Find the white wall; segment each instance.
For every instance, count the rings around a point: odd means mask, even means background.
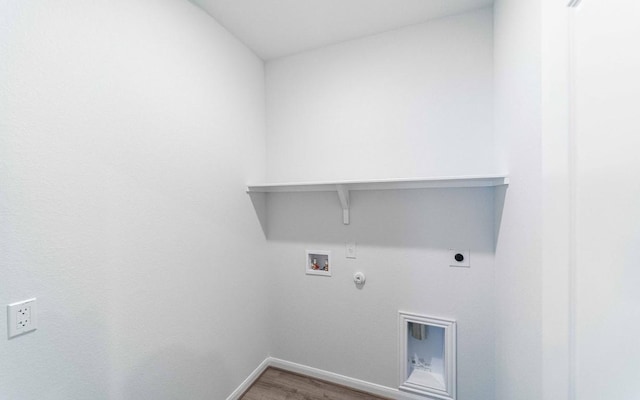
[[[496,141],[501,147],[499,159],[505,162],[510,178],[495,255],[496,312],[496,400],[539,400],[542,396],[542,341],[541,337],[542,317],[541,295],[542,269],[542,177],[541,100],[541,11],[539,1],[497,0],[494,5],[495,17],[495,32],[494,36]]]
[[[628,400],[640,398],[640,347],[637,340],[640,335],[640,294],[638,290],[640,249],[640,164],[638,153],[640,146],[638,111],[640,56],[638,52],[640,5],[634,2],[615,0],[606,2],[584,1],[574,16],[574,54],[576,154],[576,349],[576,398],[581,400],[612,399]]]
[[[274,356],[391,387],[398,387],[398,309],[457,319],[458,325],[458,399],[494,399],[493,265],[494,195],[491,189],[352,192],[351,225],[344,226],[336,193],[272,194],[268,202],[268,229],[274,289]],[[267,62],[268,174],[272,181],[365,178],[428,175],[478,174],[492,170],[494,154],[492,136],[492,10],[486,9]],[[305,249],[320,249],[333,251],[333,276],[329,278],[304,275]],[[449,268],[447,248],[471,248],[472,269]],[[358,259],[346,259],[344,244],[348,241],[358,242]],[[352,273],[362,270],[367,276],[367,284],[359,291],[352,282]]]
[[[268,178],[273,181],[290,181],[456,175],[474,175],[496,172],[493,135],[492,92],[492,9],[482,9],[470,13],[438,20],[267,62],[268,158]]]
[[[541,5],[541,89],[542,95],[541,110],[542,120],[541,129],[542,191],[542,263],[541,268],[542,324],[541,329],[542,351],[542,398],[546,400],[565,400],[571,397],[570,337],[571,333],[571,308],[570,283],[572,258],[571,221],[571,168],[570,155],[571,137],[569,133],[569,16],[570,10],[565,2],[554,0],[542,0]]]
[[[398,310],[456,319],[458,323],[458,399],[493,399],[494,337],[493,324],[494,280],[493,261],[493,194],[491,189],[451,189],[402,191],[352,192],[351,225],[343,226],[337,197],[334,193],[296,194],[273,194],[268,203],[269,237],[274,291],[274,344],[272,356],[391,387],[398,387]],[[332,250],[332,277],[304,275],[305,249]],[[471,250],[471,269],[449,267],[448,248],[467,248]],[[365,272],[368,281],[360,291],[354,284],[351,276],[357,271]],[[357,241],[357,259],[346,259],[345,243],[349,241]]]
[[[516,137],[524,128],[537,126],[534,122],[518,123],[514,116],[523,121],[525,117],[507,104],[516,104],[534,119],[538,117],[537,80],[541,77],[541,135],[532,130],[528,134],[531,140],[540,140],[541,187],[537,189],[538,160],[522,158],[525,153],[536,156],[535,147],[521,148],[519,139],[505,147],[512,183],[509,190],[496,257],[496,277],[498,301],[496,399],[637,399],[640,395],[640,354],[635,344],[640,331],[637,323],[639,298],[634,284],[640,277],[634,262],[638,258],[640,183],[637,178],[640,167],[635,149],[639,146],[636,99],[640,89],[638,53],[634,51],[640,30],[636,22],[640,14],[640,6],[625,1],[595,2],[584,1],[575,10],[555,0],[543,0],[540,14],[535,3],[496,2],[496,127],[499,135]],[[528,255],[527,270],[513,270],[506,262],[512,249]],[[517,199],[518,170],[528,168],[531,182],[526,198]],[[536,235],[524,242],[512,231],[514,227],[521,232],[523,226]],[[517,82],[530,84],[528,92],[519,90]],[[539,212],[541,225],[527,216]],[[532,208],[540,195],[542,209]],[[516,206],[522,209],[517,215],[508,211]],[[539,73],[526,67],[537,65],[542,68]],[[539,62],[537,46],[541,44]]]
[[[0,305],[36,296],[39,303],[39,330],[11,340],[0,339],[0,397],[8,399],[222,399],[233,390],[268,353],[268,337],[261,328],[268,322],[267,291],[261,266],[266,245],[255,212],[243,189],[246,180],[263,178],[264,154],[264,96],[263,63],[216,23],[188,2],[160,1],[40,1],[20,2],[1,0],[0,5],[0,260]],[[0,313],[0,326],[6,326],[5,313]]]
[[[457,318],[459,325],[459,399],[555,399],[567,383],[567,276],[568,208],[564,76],[566,44],[557,45],[566,31],[556,2],[496,0],[494,13],[486,9],[272,61],[267,65],[268,136],[265,140],[263,63],[209,18],[187,3],[166,1],[0,2],[0,216],[0,304],[38,296],[40,330],[0,344],[0,397],[27,399],[224,398],[268,354],[393,387],[397,385],[397,309]],[[637,129],[633,110],[639,60],[633,52],[638,7],[619,0],[617,6],[585,2],[576,17],[577,154],[577,399],[638,398],[637,309],[636,268],[638,234]],[[268,203],[268,249],[243,184],[265,178],[264,164],[272,181],[468,174],[508,171],[512,178],[503,212],[490,189],[353,193],[352,224],[344,227],[335,194],[277,194]],[[304,276],[303,256],[306,248],[333,250],[333,278]],[[449,269],[446,256],[449,246],[472,249],[472,269]],[[359,291],[350,280],[353,271],[367,272],[368,283]],[[344,258],[344,242],[358,241],[358,259]],[[497,244],[492,239],[495,217],[502,217]],[[264,269],[264,253],[272,262]]]

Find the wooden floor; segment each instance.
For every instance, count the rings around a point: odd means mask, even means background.
[[[270,367],[259,377],[245,394],[241,398],[241,400],[358,400],[370,399],[377,400],[390,400],[351,389],[309,377],[296,374]]]

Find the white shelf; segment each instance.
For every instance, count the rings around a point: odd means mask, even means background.
[[[320,191],[336,191],[336,186],[346,186],[351,190],[374,190],[407,189],[444,188],[485,187],[492,187],[508,184],[508,178],[503,175],[495,175],[491,176],[455,177],[420,178],[400,179],[374,180],[350,181],[320,182],[276,183],[249,184],[247,190],[248,193],[262,192],[297,192]]]
[[[509,184],[507,175],[491,175],[489,176],[471,176],[397,179],[350,181],[319,182],[277,183],[271,183],[251,184],[247,186],[247,193],[305,192],[324,191],[334,191],[338,194],[343,211],[343,220],[344,224],[349,224],[349,192],[355,190],[394,190],[415,189],[493,187]]]

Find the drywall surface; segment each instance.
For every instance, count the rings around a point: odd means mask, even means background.
[[[337,194],[328,192],[271,194],[268,201],[269,239],[273,278],[275,323],[273,356],[390,387],[399,386],[398,331],[398,310],[458,320],[458,400],[493,400],[494,357],[493,304],[494,299],[493,242],[494,213],[492,188],[352,192],[351,225],[343,225]],[[305,249],[332,251],[332,277],[305,275]],[[471,268],[449,268],[448,248],[471,249]],[[347,259],[345,249],[346,242],[357,242],[357,259]],[[362,288],[357,288],[352,277],[357,270],[366,274],[366,282]]]
[[[571,186],[569,116],[569,15],[570,11],[566,3],[555,0],[542,0],[541,34],[542,54],[542,147],[542,279],[542,373],[543,387],[542,400],[567,400],[570,396],[570,368],[571,304],[570,287],[572,242],[571,237]]]
[[[495,93],[496,141],[501,144],[499,159],[506,163],[504,167],[509,171],[510,183],[506,196],[495,254],[496,332],[496,400],[539,400],[542,396],[541,284],[542,244],[541,240],[542,222],[541,84],[540,5],[538,1],[498,0],[494,3],[495,13]]]
[[[638,260],[640,256],[640,162],[638,155],[640,144],[638,110],[640,56],[637,50],[637,41],[640,36],[640,4],[616,0],[604,3],[584,2],[574,14],[574,47],[576,186],[576,399],[593,400],[606,398],[627,400],[640,398],[640,348],[637,343],[640,332],[640,304]]]
[[[0,336],[0,399],[223,399],[268,355],[268,337],[261,328],[268,323],[267,291],[261,266],[266,244],[252,205],[243,190],[246,180],[262,179],[264,160],[264,96],[263,63],[210,18],[188,2],[160,1],[0,1],[0,266],[0,305],[37,296],[39,304],[39,330],[11,340]],[[0,327],[6,326],[5,312],[0,313]]]
[[[272,59],[308,50],[406,26],[491,5],[493,0],[432,0],[428,1],[418,0],[321,0],[289,1],[239,0],[231,1],[198,0],[218,21],[265,60]]]
[[[289,181],[392,178],[402,177],[457,175],[477,175],[496,172],[493,132],[492,93],[493,87],[492,40],[492,9],[481,10],[441,19],[410,27],[270,61],[266,63],[268,137],[267,142],[267,174],[270,181]]]
[[[351,225],[344,225],[336,193],[270,194],[267,217],[274,290],[274,343],[273,356],[390,387],[399,386],[398,333],[398,310],[458,320],[458,399],[494,399],[493,265],[494,197],[492,189],[455,189],[364,192],[351,192]],[[485,9],[267,62],[266,72],[267,92],[267,173],[270,181],[296,181],[468,174],[473,175],[494,171],[492,95],[492,10]],[[332,250],[332,277],[309,276],[304,274],[305,249]],[[448,248],[472,249],[472,269],[449,268]],[[359,290],[351,278],[357,270],[366,273],[367,283]],[[345,242],[357,242],[357,259],[346,259]]]

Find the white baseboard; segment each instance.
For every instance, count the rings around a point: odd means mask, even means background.
[[[226,400],[238,400],[251,386],[256,379],[269,367],[270,357],[268,357],[262,361],[258,367],[228,396]]]
[[[424,400],[425,397],[399,391],[399,390],[327,371],[268,356],[250,375],[226,400],[237,400],[268,367],[272,367],[277,368],[291,372],[309,376],[357,390],[392,399],[401,400]]]

